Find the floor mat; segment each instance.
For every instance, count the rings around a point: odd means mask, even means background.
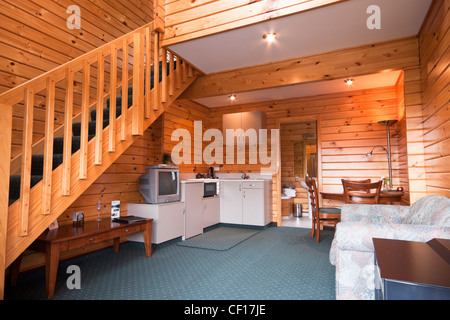
[[[223,227],[218,227],[199,235],[193,237],[181,242],[176,243],[179,246],[190,247],[204,249],[221,251],[225,251],[230,249],[260,232],[262,229],[254,229],[238,228],[222,226]]]

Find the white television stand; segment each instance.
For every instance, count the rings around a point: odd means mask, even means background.
[[[128,216],[135,216],[153,219],[152,228],[152,243],[157,244],[180,237],[184,235],[184,202],[180,201],[176,202],[172,202],[160,204],[130,203],[127,205]],[[131,241],[143,242],[143,237],[141,233],[127,236],[129,242]]]

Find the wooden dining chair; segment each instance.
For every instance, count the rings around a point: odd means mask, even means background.
[[[319,244],[320,240],[320,232],[321,226],[332,226],[335,228],[338,222],[340,222],[341,210],[338,208],[329,207],[325,208],[326,207],[319,208],[319,194],[317,186],[316,180],[308,178],[305,182],[308,187],[309,194],[313,218],[312,216],[312,231],[311,238],[316,234],[316,240]]]
[[[344,194],[345,204],[377,204],[379,203],[382,181],[371,183],[350,181],[342,179]]]
[[[371,183],[371,179],[357,180],[353,180],[341,179],[342,183],[345,181],[347,182],[351,182],[366,183]]]

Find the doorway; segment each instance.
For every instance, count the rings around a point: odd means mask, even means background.
[[[308,193],[300,184],[307,176],[317,178],[318,174],[317,120],[310,120],[308,121],[303,121],[284,123],[280,124],[280,142],[281,164],[280,168],[281,180],[281,225],[298,227],[311,228],[311,221],[308,212]],[[302,209],[302,217],[295,216],[294,205],[301,205]]]

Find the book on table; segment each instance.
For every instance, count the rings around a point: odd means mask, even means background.
[[[135,222],[142,221],[146,220],[146,218],[135,216],[124,216],[122,217],[114,218],[113,220],[114,222],[125,223],[131,223]]]

